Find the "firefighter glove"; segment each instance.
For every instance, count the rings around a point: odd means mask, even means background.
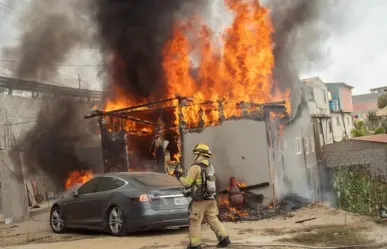
[[[175,169],[173,173],[174,177],[175,175],[178,180],[182,175],[182,174],[179,170]]]

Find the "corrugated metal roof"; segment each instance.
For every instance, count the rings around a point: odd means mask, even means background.
[[[387,134],[379,134],[377,135],[373,135],[360,137],[356,138],[352,138],[352,140],[358,140],[370,142],[385,143],[387,143]]]

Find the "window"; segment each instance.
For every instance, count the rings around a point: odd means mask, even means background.
[[[336,117],[336,120],[337,126],[340,126],[340,117]]]
[[[116,189],[125,185],[125,182],[119,179],[112,177],[101,177],[95,192],[99,192],[112,190]]]
[[[301,140],[300,138],[296,138],[296,154],[301,154],[302,153]]]
[[[313,135],[311,138],[311,145],[312,149],[311,147],[313,153],[315,150],[315,141]]]
[[[309,148],[308,137],[304,137],[304,141],[305,151],[306,154],[309,154]]]
[[[332,133],[332,124],[331,119],[328,123],[329,134],[330,133]]]
[[[179,186],[180,182],[174,177],[168,175],[150,174],[138,174],[132,176],[132,179],[141,184],[147,186],[153,186],[157,187],[162,186]]]
[[[81,187],[79,188],[78,193],[79,195],[86,194],[94,193],[96,189],[97,185],[99,181],[98,177],[93,179],[87,182]]]

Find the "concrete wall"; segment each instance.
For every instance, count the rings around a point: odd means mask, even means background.
[[[222,125],[214,127],[208,127],[199,133],[184,133],[183,140],[184,146],[183,150],[184,162],[184,168],[189,168],[192,162],[192,151],[197,143],[205,143],[209,145],[214,155],[212,160],[211,160],[216,170],[219,191],[227,188],[229,183],[229,178],[233,176],[242,181],[248,185],[252,185],[267,182],[271,182],[270,170],[269,166],[266,127],[264,122],[249,120],[237,120],[233,121],[225,121]],[[273,194],[272,187],[267,187],[258,191],[265,196],[264,202],[268,203],[272,200]]]
[[[382,143],[378,143],[366,141],[349,140],[338,143],[331,144],[324,147],[324,160],[327,167],[351,166],[352,165],[369,165],[372,173],[378,173],[387,174],[387,144]]]
[[[283,179],[283,185],[287,187],[287,192],[291,192],[303,196],[307,198],[320,199],[320,182],[318,172],[318,167],[316,155],[316,148],[313,124],[309,111],[306,107],[303,107],[297,118],[283,129],[281,140],[282,140],[283,168],[284,173],[282,174],[288,179]],[[279,170],[278,167],[275,169]]]
[[[340,142],[344,139],[349,138],[351,138],[351,131],[353,128],[353,118],[351,113],[332,112],[331,115],[332,119],[333,133],[334,142]]]
[[[27,220],[29,218],[28,203],[26,189],[22,172],[21,167],[20,161],[16,160],[11,160],[9,152],[0,151],[0,179],[2,186],[3,210],[3,215],[4,219],[10,219],[15,222]],[[17,157],[17,154],[12,155]]]

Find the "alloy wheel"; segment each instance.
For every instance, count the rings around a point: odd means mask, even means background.
[[[122,232],[123,226],[123,215],[121,210],[117,207],[113,207],[110,212],[109,217],[109,225],[110,229],[113,234],[119,234]]]
[[[58,233],[63,231],[64,229],[64,221],[62,217],[62,213],[60,209],[57,208],[53,210],[51,216],[51,226],[54,231],[54,232],[58,232]]]

